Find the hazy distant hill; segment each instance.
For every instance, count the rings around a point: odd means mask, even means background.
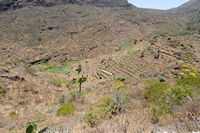
[[[177,8],[179,9],[183,9],[184,11],[184,9],[187,10],[192,10],[199,9],[200,7],[200,1],[198,0],[190,0],[190,1],[184,4]]]

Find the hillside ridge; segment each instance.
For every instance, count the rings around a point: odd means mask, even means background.
[[[102,7],[109,7],[118,6],[123,7],[130,6],[130,5],[127,0],[22,0],[24,1],[18,0],[3,0],[1,1],[0,2],[0,11],[4,11],[8,10],[19,9],[26,6],[42,6],[46,7],[58,5],[72,4],[81,5],[92,5]]]

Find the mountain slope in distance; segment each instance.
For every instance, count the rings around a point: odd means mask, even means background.
[[[127,0],[22,0],[24,1],[18,0],[3,0],[1,1],[0,2],[0,11],[4,11],[8,10],[19,9],[26,6],[44,6],[46,7],[58,5],[70,4],[83,5],[92,5],[104,7],[110,6],[111,7],[115,6],[119,6],[123,7],[130,6],[130,5]]]

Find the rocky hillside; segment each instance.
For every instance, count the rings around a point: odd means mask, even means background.
[[[179,7],[178,6],[178,10],[182,10],[180,9],[185,10],[183,9],[188,10],[194,10],[192,11],[197,10],[198,10],[200,5],[200,4],[199,0],[190,0],[190,1],[184,4]]]
[[[175,17],[177,17],[173,19],[179,18],[181,19],[177,21],[182,22],[180,21],[184,22],[186,24],[186,28],[190,33],[190,31],[194,31],[199,32],[200,30],[200,7],[199,9],[200,5],[200,1],[198,0],[190,0],[190,1],[182,5],[176,9],[174,9],[168,12],[172,12],[171,13],[170,15]]]
[[[1,0],[0,3],[0,11],[3,11],[17,9],[27,6],[43,6],[47,7],[51,6],[67,4],[87,5],[92,5],[104,7],[108,6],[112,7],[113,6],[130,6],[127,1],[128,0],[21,0]]]
[[[161,10],[141,9],[131,5],[125,0],[21,0],[0,0],[0,87],[0,133],[14,132],[19,133],[25,132],[28,125],[30,125],[29,129],[38,126],[37,130],[44,128],[45,132],[74,133],[84,132],[89,133],[142,133],[179,132],[183,133],[200,131],[199,123],[200,109],[199,89],[200,87],[200,53],[199,10],[200,12],[199,0],[192,0],[178,8],[165,11]]]

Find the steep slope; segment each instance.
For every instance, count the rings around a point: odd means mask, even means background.
[[[173,15],[173,14],[177,17],[181,18],[181,22],[182,20],[186,25],[186,29],[190,32],[195,31],[199,32],[200,28],[200,1],[198,0],[190,0],[190,1],[182,5],[176,9],[172,10],[172,17]]]
[[[101,8],[88,5],[84,6],[74,5],[64,5],[66,6],[42,7],[27,7],[17,10],[1,13],[0,18],[1,31],[0,34],[1,51],[2,57],[1,55],[2,64],[11,64],[12,67],[15,63],[20,64],[20,62],[28,62],[34,58],[38,59],[47,56],[63,60],[74,57],[87,56],[92,57],[92,56],[117,50],[123,43],[132,42],[136,39],[140,39],[153,32],[154,26],[155,17],[150,13],[134,8],[127,9],[122,7],[108,8]]]
[[[190,0],[190,1],[178,7],[177,10],[198,10],[200,6],[200,1],[198,0]]]

